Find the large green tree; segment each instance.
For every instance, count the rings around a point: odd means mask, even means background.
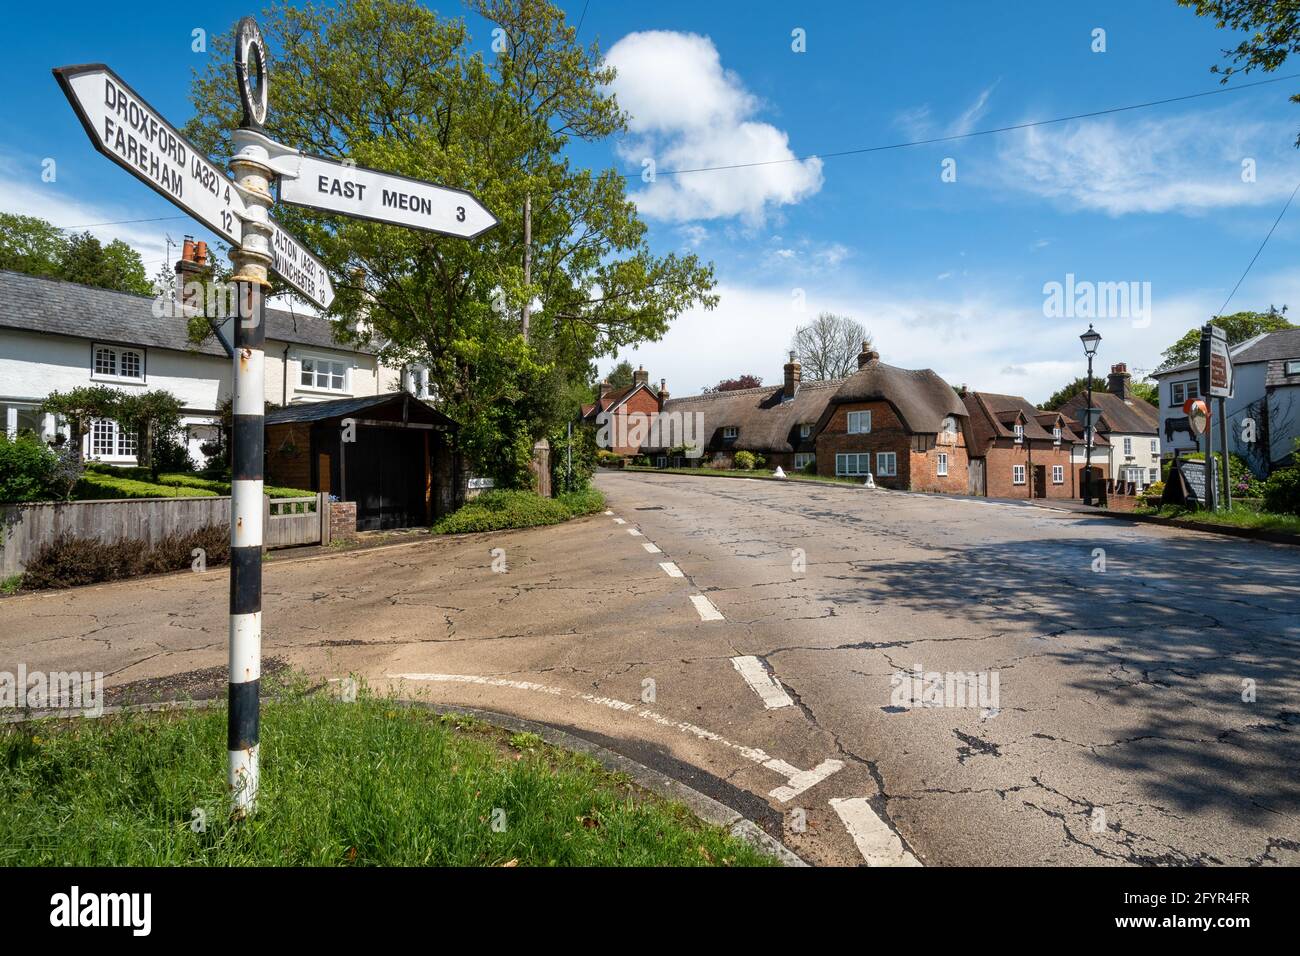
[[[595,44],[580,46],[562,11],[545,0],[470,0],[472,10],[494,25],[487,55],[474,50],[464,21],[442,17],[410,0],[345,0],[329,7],[273,5],[260,20],[271,49],[268,134],[282,142],[309,152],[469,190],[500,218],[500,226],[471,241],[280,206],[276,215],[320,254],[337,279],[334,315],[344,331],[363,317],[394,364],[426,364],[442,410],[461,423],[460,441],[480,468],[507,483],[524,483],[531,443],[572,413],[576,384],[589,387],[597,358],[663,335],[674,318],[692,305],[715,305],[713,269],[690,255],[654,255],[619,172],[587,169],[570,154],[570,145],[614,137],[626,131],[626,118],[608,90],[613,76]],[[191,91],[197,113],[187,130],[211,156],[230,155],[229,132],[240,116],[230,65],[229,40],[223,38]],[[524,283],[523,211],[531,199],[532,282]],[[527,343],[519,331],[522,305],[540,299]]]
[[[1214,17],[1217,27],[1250,34],[1234,48],[1222,52],[1231,62],[1227,66],[1211,66],[1212,73],[1222,74],[1224,84],[1237,72],[1249,73],[1257,68],[1271,73],[1282,66],[1290,54],[1300,52],[1300,0],[1177,0],[1180,5],[1194,9],[1197,15]],[[1300,92],[1290,98],[1300,104]],[[1296,144],[1300,148],[1300,135]]]
[[[50,223],[37,217],[0,212],[0,269],[53,278],[59,277],[67,242],[62,232]]]
[[[1056,392],[1039,406],[1043,411],[1057,411],[1073,397],[1087,390],[1088,382],[1087,376],[1080,376],[1071,381]],[[1106,380],[1094,376],[1092,380],[1092,391],[1097,392],[1105,391],[1108,386]]]
[[[68,238],[58,277],[66,280],[113,290],[144,295],[151,294],[153,288],[138,253],[121,240],[114,240],[105,246],[88,231]]]
[[[53,391],[42,403],[41,410],[61,416],[68,422],[73,459],[80,462],[82,441],[94,419],[103,418],[114,419],[117,414],[122,393],[118,390],[101,385],[78,386],[65,392]]]
[[[123,427],[137,432],[138,464],[149,469],[156,479],[159,472],[158,449],[176,442],[181,431],[181,418],[182,402],[173,394],[164,390],[151,390],[144,392],[134,392],[121,395],[117,403],[115,417]]]
[[[1285,317],[1288,308],[1284,305],[1279,309],[1271,305],[1266,312],[1244,311],[1224,316],[1215,317],[1210,320],[1211,324],[1224,330],[1227,342],[1231,347],[1262,333],[1277,331],[1294,327]],[[1199,359],[1201,332],[1199,327],[1188,331],[1173,344],[1162,352],[1162,360],[1157,372]]]

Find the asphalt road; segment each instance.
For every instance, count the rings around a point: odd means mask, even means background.
[[[1300,863],[1297,642],[1300,637],[1300,550],[1016,505],[801,484],[604,472],[598,480],[613,513],[526,532],[472,536],[267,565],[264,657],[324,681],[358,673],[378,688],[547,721],[661,769],[745,812],[811,862],[837,864],[1163,864]],[[224,693],[226,577],[218,570],[0,601],[0,668],[103,670],[114,698]],[[916,670],[943,683],[930,701],[909,699]],[[964,674],[984,678],[985,699],[958,699]]]

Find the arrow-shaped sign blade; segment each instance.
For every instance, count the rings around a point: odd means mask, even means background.
[[[224,239],[236,245],[241,241],[245,202],[227,177],[128,85],[103,63],[54,68],[54,75],[97,150]]]
[[[473,238],[497,225],[498,220],[469,192],[307,155],[298,155],[297,176],[281,175],[279,200],[292,204],[384,223],[404,226],[464,238]]]
[[[334,293],[331,280],[323,263],[285,229],[272,219],[270,223],[272,228],[271,247],[273,257],[272,270],[290,286],[321,309],[328,309],[334,298]]]

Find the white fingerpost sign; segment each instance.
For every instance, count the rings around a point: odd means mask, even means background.
[[[495,226],[498,220],[470,193],[409,178],[297,153],[285,156],[277,168],[281,172],[279,200],[295,205],[464,238],[473,238]]]

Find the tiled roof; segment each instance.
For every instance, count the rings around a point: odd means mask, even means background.
[[[970,415],[971,426],[978,454],[983,454],[990,442],[999,439],[1011,439],[1015,437],[1014,425],[1018,422],[1024,425],[1024,438],[1040,441],[1053,441],[1050,420],[1046,427],[1040,417],[1057,413],[1043,413],[1023,397],[993,393],[968,391],[962,400]]]
[[[1102,420],[1097,430],[1121,434],[1157,435],[1159,431],[1159,411],[1147,402],[1134,396],[1124,400],[1109,391],[1093,391],[1093,406],[1100,409]],[[1063,413],[1082,421],[1087,404],[1087,393],[1080,393],[1066,402],[1060,409]]]
[[[416,412],[414,417],[422,421],[433,421],[450,426],[455,426],[453,421],[427,404],[405,392],[393,392],[379,395],[292,404],[266,413],[265,424],[270,425],[283,423],[321,421],[371,410],[394,403],[407,402],[409,411]]]
[[[0,270],[0,327],[4,327],[224,357],[222,346],[212,337],[196,348],[189,343],[184,318],[154,315],[154,297],[119,292],[80,284]],[[374,355],[374,348],[341,344],[334,340],[333,323],[327,319],[268,307],[265,312],[268,339]]]
[[[1229,353],[1235,365],[1288,359],[1300,359],[1300,327],[1297,327],[1259,335],[1229,348]],[[1170,368],[1152,373],[1153,378],[1172,374],[1199,370],[1199,359]]]

